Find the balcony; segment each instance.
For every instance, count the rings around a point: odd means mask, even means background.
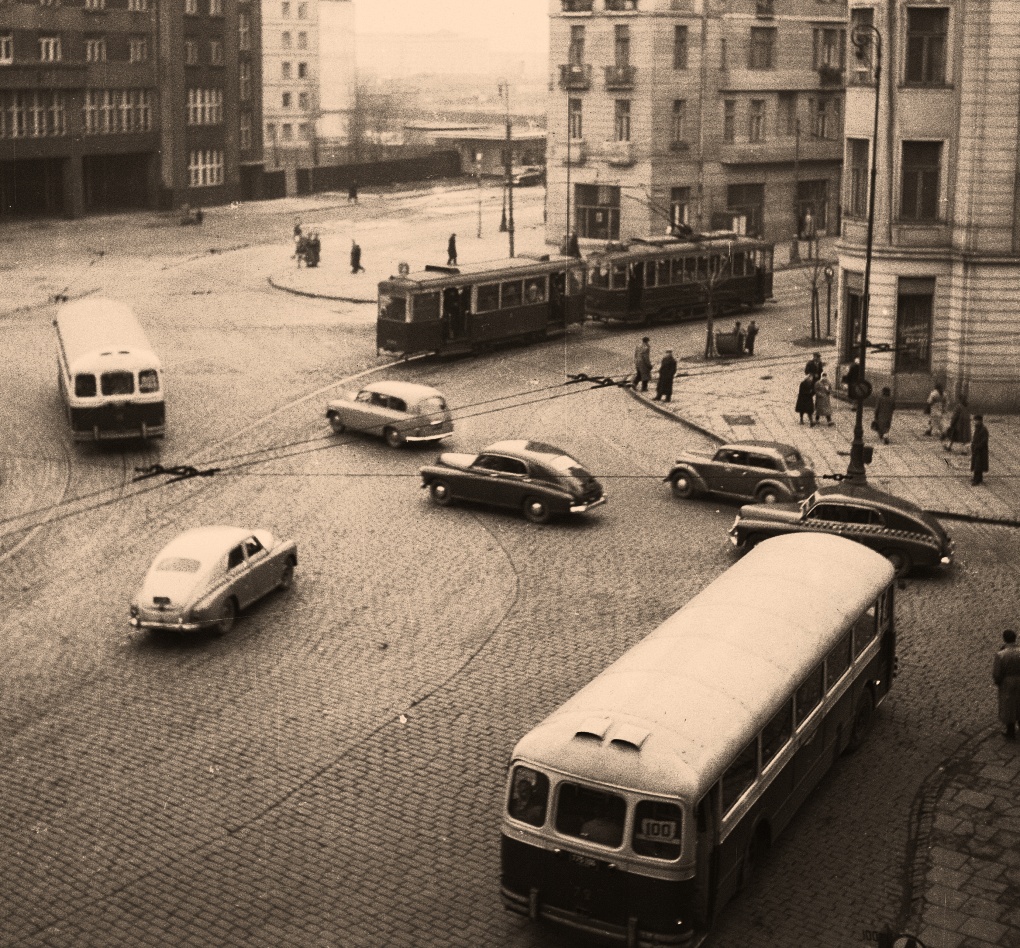
[[[605,87],[607,91],[621,91],[633,89],[636,67],[628,65],[605,66]]]
[[[826,87],[842,87],[844,83],[844,75],[842,70],[835,66],[822,64],[817,69],[821,86]]]
[[[608,141],[603,144],[603,157],[607,164],[614,166],[629,166],[635,163],[634,151],[632,142],[628,141],[617,141]]]
[[[613,12],[638,11],[638,0],[605,0],[605,10],[608,12]]]
[[[561,0],[562,6],[562,11],[566,13],[591,13],[593,9],[594,0]]]
[[[561,89],[573,91],[584,91],[589,89],[591,84],[592,70],[592,65],[570,63],[559,66],[560,74],[559,85]]]
[[[774,7],[774,0],[756,0],[755,16],[759,18],[774,18],[775,14]]]

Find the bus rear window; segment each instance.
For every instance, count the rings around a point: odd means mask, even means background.
[[[159,391],[159,385],[158,374],[156,370],[143,370],[139,372],[138,380],[140,393],[153,393]]]
[[[622,844],[626,809],[626,802],[621,796],[570,783],[562,783],[559,789],[556,816],[556,829],[561,833],[603,845],[617,848]]]
[[[667,860],[675,860],[680,856],[681,842],[682,810],[675,804],[657,801],[642,801],[636,806],[632,847],[636,854]]]
[[[75,375],[75,397],[94,397],[97,393],[97,385],[95,375],[85,373]]]
[[[406,321],[407,311],[407,301],[403,296],[399,296],[380,294],[378,304],[378,311],[380,319],[403,322]]]
[[[127,395],[134,394],[134,378],[132,372],[117,371],[103,373],[101,377],[101,393],[106,396]]]
[[[413,302],[412,320],[415,322],[436,321],[440,319],[440,295],[438,291],[419,294],[414,295]]]
[[[546,818],[549,790],[549,781],[546,775],[527,767],[519,766],[514,769],[508,805],[508,814],[513,818],[535,826],[543,825]]]

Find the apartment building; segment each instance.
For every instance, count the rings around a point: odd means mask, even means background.
[[[847,12],[844,0],[550,0],[551,89],[548,121],[550,146],[547,241],[561,243],[566,229],[575,230],[582,242],[662,235],[681,224],[700,230],[734,228],[775,241],[835,232],[838,226]]]
[[[119,208],[215,204],[242,196],[242,162],[259,160],[257,85],[247,86],[248,98],[241,102],[243,62],[258,45],[258,16],[250,0],[11,0],[0,4],[0,216],[25,213],[79,215],[89,211]],[[244,56],[238,52],[243,37],[250,48]]]
[[[848,362],[859,344],[866,254],[869,173],[872,156],[876,162],[874,233],[867,335],[870,342],[888,345],[888,352],[872,351],[867,358],[867,374],[875,386],[890,385],[900,403],[922,403],[935,381],[945,383],[947,392],[966,396],[973,410],[1020,411],[1020,362],[1016,357],[1020,336],[1014,312],[1020,292],[1020,74],[1017,51],[1020,4],[1013,0],[873,0],[867,3],[850,0],[850,25],[876,29],[881,37],[882,71],[878,89],[873,78],[877,50],[871,43],[850,60],[848,75],[842,238],[839,247],[841,317],[837,325],[841,361]],[[877,146],[872,140],[876,102],[878,110]]]

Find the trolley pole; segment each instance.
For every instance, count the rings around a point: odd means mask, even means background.
[[[506,116],[506,135],[504,155],[505,181],[507,200],[507,230],[509,242],[509,255],[512,259],[515,255],[514,240],[513,200],[512,167],[512,122],[510,112],[510,87],[508,82],[504,81],[499,87],[501,96],[505,98]]]
[[[481,174],[481,165],[482,153],[479,151],[475,151],[475,170],[478,195],[477,239],[481,239],[482,235],[482,197]]]

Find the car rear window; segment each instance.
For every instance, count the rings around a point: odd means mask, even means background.
[[[155,568],[159,571],[167,571],[189,573],[197,572],[200,568],[201,564],[199,560],[183,557],[169,557],[160,561]]]

